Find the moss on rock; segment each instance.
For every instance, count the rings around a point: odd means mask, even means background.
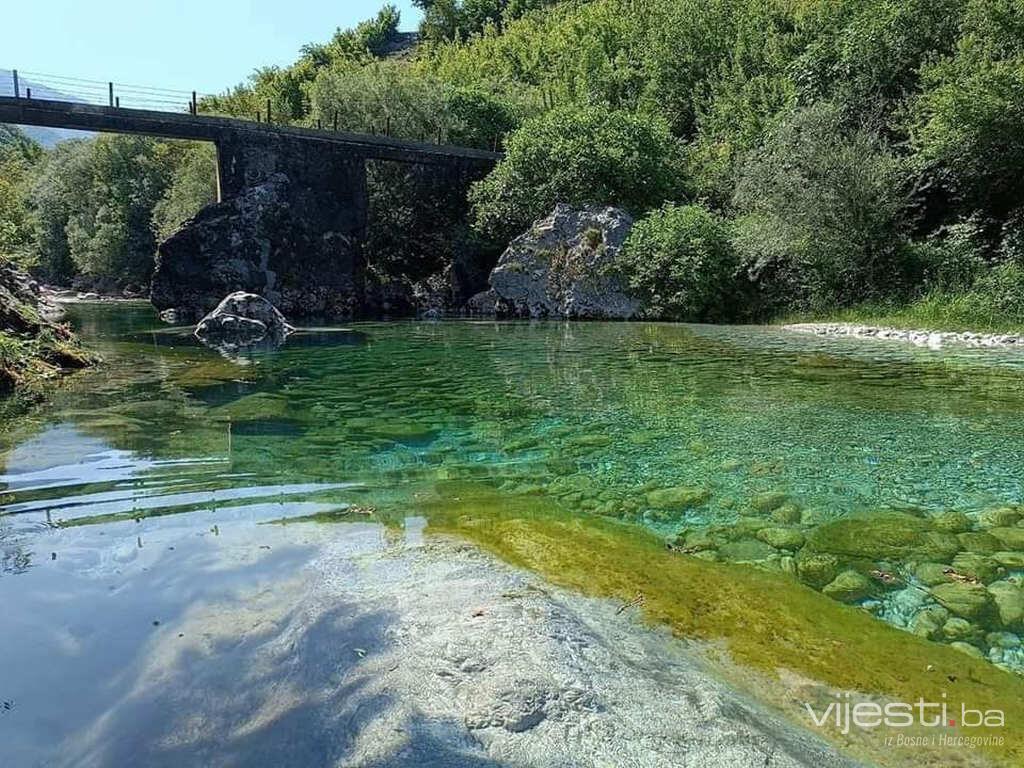
[[[808,537],[807,546],[811,551],[831,554],[846,558],[876,562],[880,560],[949,562],[960,549],[960,544],[955,535],[933,530],[927,520],[899,512],[878,512],[850,516],[827,523],[813,530]]]

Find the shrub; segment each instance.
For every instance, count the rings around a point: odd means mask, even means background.
[[[837,109],[826,103],[793,112],[768,139],[764,147],[748,156],[740,175],[732,203],[741,215],[736,240],[746,268],[767,293],[785,297],[790,309],[826,309],[906,292],[911,270],[907,261],[905,213],[908,201],[902,164],[878,137],[866,129],[847,130]]]
[[[634,113],[593,107],[561,107],[528,121],[508,140],[506,157],[488,177],[474,186],[471,195],[477,229],[498,239],[507,239],[525,229],[536,219],[549,212],[557,201],[578,205],[593,203],[618,205],[638,214],[682,193],[674,141],[662,119]]]
[[[737,262],[725,223],[703,207],[692,205],[681,206],[667,205],[636,223],[622,251],[622,267],[630,285],[645,302],[647,311],[650,315],[688,321],[719,321],[734,318],[738,309],[728,303],[733,295]]]

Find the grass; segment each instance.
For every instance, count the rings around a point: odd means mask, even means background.
[[[907,304],[870,303],[828,312],[790,315],[779,318],[778,323],[823,322],[838,322],[905,329],[937,331],[966,331],[1007,334],[1024,334],[1024,320],[1018,315],[1001,311],[996,302],[981,294],[972,292],[957,294],[934,292]]]

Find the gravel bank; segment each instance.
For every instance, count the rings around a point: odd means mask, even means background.
[[[990,334],[967,332],[912,330],[844,323],[801,323],[782,326],[786,330],[823,336],[874,339],[905,342],[920,346],[939,348],[946,345],[962,345],[974,347],[1024,347],[1024,337],[1013,334]]]

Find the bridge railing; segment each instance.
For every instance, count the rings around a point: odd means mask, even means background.
[[[35,71],[0,69],[0,97],[11,97],[36,101],[53,101],[103,107],[132,109],[212,117],[227,117],[240,120],[338,133],[340,127],[338,110],[325,118],[297,122],[282,121],[272,112],[272,104],[269,99],[250,115],[226,114],[214,109],[206,101],[215,99],[217,95],[192,91],[136,85],[113,81],[102,81],[72,76],[48,74]],[[418,135],[404,135],[402,139],[423,144],[447,146],[445,130],[439,125],[435,130],[430,129],[420,130]],[[387,116],[378,126],[354,131],[365,135],[393,137],[391,119]],[[501,134],[496,134],[488,147],[476,147],[481,151],[499,153],[503,140]],[[342,128],[341,133],[353,133]]]
[[[0,77],[0,96],[42,100],[73,102],[97,106],[120,107],[157,111],[198,113],[202,99],[209,95],[191,91],[137,85],[112,81],[100,81],[83,78],[14,69]]]

